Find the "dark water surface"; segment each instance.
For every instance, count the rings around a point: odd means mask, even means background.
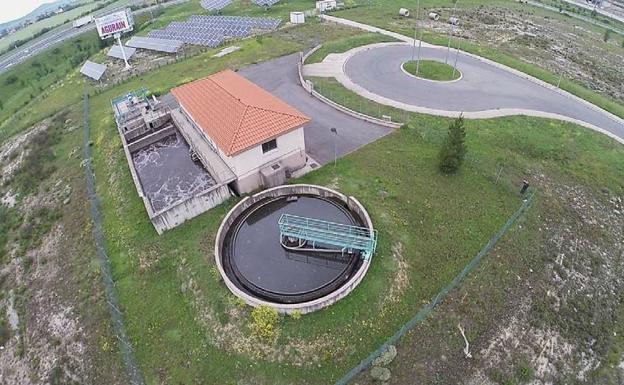
[[[240,226],[238,233],[234,236],[231,260],[242,276],[254,285],[269,292],[290,295],[313,291],[328,284],[340,276],[349,265],[349,260],[308,252],[291,252],[281,247],[278,220],[283,213],[345,224],[356,224],[350,214],[333,202],[315,197],[303,196],[292,202],[287,202],[286,198],[271,202],[251,213]]]
[[[144,191],[150,202],[154,211],[158,212],[174,203],[190,198],[208,189],[216,184],[210,174],[198,163],[192,161],[189,155],[189,146],[178,132],[162,139],[135,152],[132,156],[136,171]]]

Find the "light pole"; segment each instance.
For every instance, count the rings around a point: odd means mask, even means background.
[[[456,52],[456,55],[453,68],[452,78],[454,78],[455,74],[457,70],[457,66],[459,54],[460,49],[461,41],[462,40],[458,39],[458,44]]]
[[[422,46],[423,32],[422,27],[420,31],[419,46],[418,48],[417,59],[416,73],[418,76],[419,72],[419,63],[421,59],[421,50]]]
[[[456,7],[459,0],[455,0],[452,12],[452,16],[449,19],[449,23],[451,24],[451,28],[449,33],[449,37],[447,47],[447,52],[445,60],[445,64],[448,64],[448,60],[450,52],[450,47],[452,36],[454,33],[455,23],[451,22],[451,18],[455,18],[456,11]]]
[[[330,132],[334,134],[334,170],[336,169],[337,161],[337,140],[338,132],[336,128],[335,127],[331,127],[330,130]]]
[[[411,60],[414,61],[415,51],[416,42],[418,33],[418,24],[420,8],[420,0],[418,0],[417,4],[417,8],[415,25],[414,38],[412,50],[412,56]]]

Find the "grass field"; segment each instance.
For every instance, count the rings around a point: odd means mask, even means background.
[[[402,123],[406,123],[418,116],[417,114],[389,106],[379,104],[364,98],[348,90],[333,78],[312,77],[308,77],[312,82],[316,91],[339,104],[357,112],[380,119],[384,116],[390,116],[393,122]]]
[[[450,81],[459,79],[461,77],[461,73],[450,65],[431,60],[420,60],[420,64],[415,61],[409,61],[403,64],[403,69],[407,72],[415,76],[430,80],[439,81]]]
[[[327,185],[358,197],[368,209],[380,231],[380,244],[372,267],[364,281],[353,294],[336,305],[298,320],[283,317],[280,322],[280,335],[275,345],[266,345],[254,339],[249,330],[249,308],[241,307],[216,275],[211,251],[218,223],[233,202],[211,211],[160,237],[155,234],[136,193],[116,137],[106,100],[96,96],[91,119],[97,151],[95,159],[100,193],[103,202],[109,248],[130,333],[149,383],[187,383],[199,378],[209,383],[256,382],[278,384],[324,384],[335,380],[397,329],[405,320],[458,272],[517,207],[520,201],[516,191],[526,169],[555,174],[561,173],[588,184],[622,191],[620,158],[624,151],[607,139],[571,125],[536,119],[510,118],[468,123],[470,156],[466,166],[458,176],[449,178],[439,174],[436,167],[437,151],[444,134],[447,120],[423,116],[412,121],[410,126],[341,160],[335,171],[329,166],[299,181]],[[503,180],[495,184],[497,168],[502,165],[506,169]],[[409,282],[406,286],[395,286],[398,274]]]
[[[79,37],[28,60],[17,67],[0,75],[0,141],[20,131],[22,127],[13,125],[16,115],[32,115],[33,110],[37,120],[28,120],[33,123],[49,115],[63,107],[76,103],[81,93],[81,87],[76,76],[67,78],[68,73],[76,72],[84,60],[100,50],[100,42],[94,30]],[[52,99],[47,99],[53,103],[43,103],[41,95],[50,92],[57,87],[64,91],[55,93]],[[31,103],[32,111],[28,112],[26,108]]]
[[[309,64],[321,62],[329,53],[342,53],[356,47],[377,43],[388,42],[392,42],[396,41],[394,38],[377,33],[367,33],[358,35],[329,42],[325,44],[306,59],[306,64]]]

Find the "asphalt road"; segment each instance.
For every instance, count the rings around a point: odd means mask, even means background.
[[[239,71],[241,75],[279,97],[311,118],[313,120],[304,128],[307,153],[315,160],[321,164],[325,164],[334,161],[334,144],[336,144],[337,156],[343,156],[391,132],[391,128],[385,127],[362,121],[339,111],[325,104],[307,93],[299,83],[297,65],[299,58],[299,54],[294,54],[248,67]],[[333,127],[337,128],[338,134],[334,134],[329,130]]]
[[[14,66],[62,42],[94,29],[96,27],[92,24],[80,28],[64,27],[62,29],[52,31],[32,41],[9,52],[0,58],[0,74]]]
[[[95,29],[95,24],[91,23],[80,28],[73,28],[71,23],[59,27],[5,54],[0,57],[0,74],[1,74],[14,66],[55,46],[65,41],[69,40],[82,34]],[[135,16],[144,13],[152,11],[159,7],[166,7],[187,2],[188,0],[173,0],[166,3],[163,3],[134,11]],[[114,10],[109,10],[104,13],[110,13]]]
[[[592,124],[610,132],[624,139],[624,125],[606,114],[572,98],[567,97],[524,78],[472,57],[460,54],[457,66],[464,76],[458,82],[434,82],[418,79],[403,72],[400,65],[411,58],[413,47],[406,45],[375,48],[357,53],[346,62],[344,70],[352,82],[377,95],[407,104],[439,110],[473,112],[506,108],[532,110],[559,114]],[[422,48],[422,59],[436,59],[444,62],[447,52],[445,48]],[[455,52],[451,50],[449,63],[453,63]]]

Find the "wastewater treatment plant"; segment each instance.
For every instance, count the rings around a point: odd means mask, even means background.
[[[34,0],[4,1],[0,15],[0,385],[441,385],[551,385],[624,385],[624,0]],[[9,21],[27,3],[41,3],[31,13]]]

